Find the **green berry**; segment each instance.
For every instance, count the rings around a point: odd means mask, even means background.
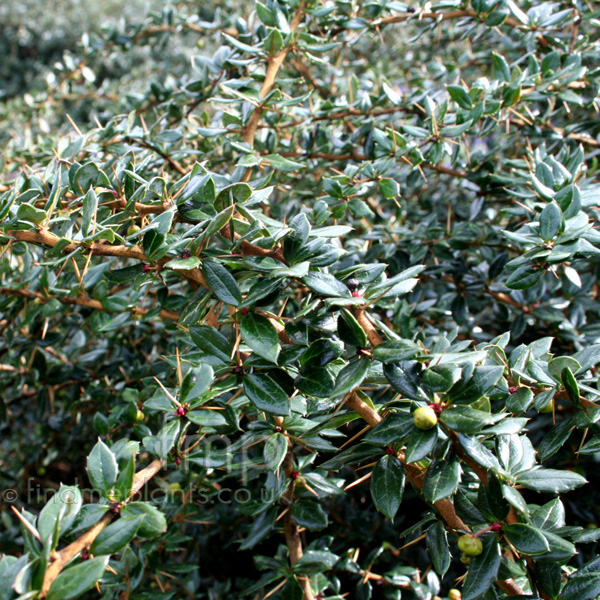
[[[416,427],[422,430],[428,430],[434,428],[437,424],[438,419],[435,411],[430,407],[419,407],[414,411],[413,416],[413,420]]]
[[[472,558],[469,556],[463,553],[460,558],[460,562],[466,565],[470,565]]]
[[[135,421],[139,422],[144,421],[145,417],[145,415],[143,411],[139,409],[136,412],[135,417]]]
[[[540,414],[541,413],[552,413],[554,408],[554,400],[550,400],[547,404],[539,409]]]
[[[462,596],[461,592],[457,589],[451,589],[448,593],[448,599],[451,600],[461,600]]]
[[[138,225],[134,224],[133,224],[128,227],[127,232],[126,232],[128,237],[133,235],[139,232],[141,229]]]
[[[480,539],[471,535],[466,534],[460,537],[458,541],[458,547],[461,552],[468,556],[473,557],[477,556],[481,554],[483,550],[483,545]]]

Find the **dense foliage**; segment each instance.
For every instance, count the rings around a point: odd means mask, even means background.
[[[217,0],[211,3],[182,2],[101,27],[97,22],[74,45],[60,26],[28,41],[34,52],[15,58],[0,110],[0,285],[1,469],[0,598],[229,599],[498,599],[514,596],[543,599],[593,600],[600,596],[599,513],[593,487],[600,474],[599,320],[598,150],[600,146],[599,11],[586,1],[453,0],[408,5],[397,1]],[[61,49],[49,61],[45,47]]]

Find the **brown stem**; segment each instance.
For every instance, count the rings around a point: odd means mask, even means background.
[[[93,242],[89,244],[75,242],[71,242],[62,248],[62,251],[68,253],[72,252],[79,248],[83,248],[94,254],[98,255],[111,256],[123,258],[131,258],[148,262],[147,258],[143,251],[137,246],[131,246],[115,245],[97,242]],[[53,247],[60,241],[60,238],[50,232],[43,230],[36,231],[16,230],[10,230],[5,233],[18,241],[23,241]],[[194,269],[178,271],[182,276],[209,289],[209,288],[200,270],[197,268]],[[161,266],[170,259],[166,258],[156,263]]]
[[[382,343],[383,341],[381,337],[373,325],[371,321],[367,315],[364,307],[357,307],[354,311],[355,318],[365,331],[370,344],[374,347]]]
[[[47,296],[41,293],[32,290],[22,289],[0,288],[0,295],[13,296],[19,296],[31,299],[38,299],[44,302],[53,299],[57,300],[64,304],[83,306],[107,312],[113,312],[108,310],[97,300],[81,296],[70,297],[52,296]],[[180,315],[174,311],[162,309],[159,314],[163,318],[174,320],[178,320]],[[125,310],[138,315],[145,315],[153,309],[135,306]]]
[[[273,88],[275,84],[277,74],[287,55],[291,48],[291,44],[280,50],[278,54],[269,57],[264,81],[260,91],[260,98],[263,99],[268,95]],[[263,105],[259,104],[252,113],[242,134],[242,139],[252,147],[254,144],[254,139],[257,127],[264,109]],[[290,25],[291,32],[294,33],[298,27],[304,15],[305,3],[303,0],[300,5]]]
[[[260,256],[273,258],[281,262],[286,265],[288,264],[284,257],[281,248],[267,249],[262,248],[251,243],[246,240],[242,240],[239,247],[241,252],[244,256]],[[232,239],[230,228],[227,226],[221,230],[221,234],[227,239],[231,241]],[[234,233],[234,239],[238,239],[240,236],[236,233]]]
[[[469,17],[472,18],[478,18],[477,12],[471,9],[451,11],[445,13],[427,12],[423,12],[418,15],[411,13],[387,17],[377,20],[378,26],[402,22],[404,22],[410,19],[417,20],[427,19],[428,20],[438,20],[442,21]],[[503,24],[516,28],[527,28],[513,17],[508,17]]]
[[[286,477],[291,478],[284,497],[288,505],[285,513],[282,518],[283,527],[291,565],[294,565],[303,555],[302,543],[297,525],[291,513],[291,505],[293,501],[296,480],[291,477],[294,471],[293,450],[292,443],[288,436],[288,449],[282,466]],[[312,592],[309,579],[305,577],[298,577],[298,581],[302,589],[304,600],[314,600],[314,596]],[[279,419],[278,423],[283,426],[283,420]]]
[[[171,167],[184,176],[188,173],[188,169],[181,165],[177,160],[173,159],[170,155],[154,145],[144,140],[139,138],[135,138],[125,137],[124,141],[134,144],[138,144],[154,152],[164,159]]]
[[[112,520],[115,514],[111,512],[107,512],[102,519],[73,542],[57,553],[57,557],[50,565],[46,571],[43,582],[40,597],[44,598],[47,594],[53,582],[63,569],[76,555],[89,548],[99,534]],[[146,467],[140,471],[135,475],[131,492],[127,500],[127,502],[133,498],[147,482],[151,479],[166,465],[166,461],[160,459],[156,459]]]
[[[86,248],[95,254],[100,255],[113,256],[125,258],[133,258],[144,261],[147,260],[143,251],[138,246],[132,246],[114,245],[97,242],[93,242],[88,245],[76,242],[71,242],[62,248],[64,252],[70,253],[81,247]],[[62,239],[48,231],[10,230],[5,232],[8,236],[15,238],[18,241],[23,241],[53,247]]]

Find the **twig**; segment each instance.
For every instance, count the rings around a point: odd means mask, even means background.
[[[46,571],[40,593],[40,597],[44,598],[47,594],[52,584],[62,570],[74,557],[85,549],[88,549],[100,533],[112,520],[115,514],[109,511],[102,518],[102,519],[73,542],[57,553],[57,557],[50,565]],[[152,463],[140,471],[135,475],[131,492],[126,502],[130,501],[140,489],[162,469],[166,465],[166,461],[161,459],[155,459]]]
[[[0,288],[0,295],[13,296],[19,296],[31,299],[38,299],[44,302],[51,300],[57,300],[64,304],[82,306],[106,312],[114,312],[107,309],[97,300],[81,296],[70,297],[52,296],[48,296],[32,290],[22,289]],[[174,311],[165,309],[161,309],[158,315],[165,319],[178,320],[180,315]],[[145,315],[154,309],[133,306],[123,311],[139,315]]]
[[[285,538],[289,553],[291,565],[294,565],[303,555],[302,543],[298,529],[294,519],[288,507],[283,515],[282,520]],[[284,498],[290,506],[293,500],[296,481],[292,476],[294,471],[293,448],[290,438],[286,435],[288,443],[288,449],[282,465],[285,474],[289,479],[288,487],[284,495]],[[298,577],[299,583],[303,591],[303,596],[304,600],[314,600],[314,596],[309,581],[307,577]],[[283,426],[283,419],[277,418],[277,423]]]
[[[260,91],[260,98],[264,99],[274,87],[277,74],[287,55],[291,48],[291,44],[280,50],[276,55],[269,57],[264,81]],[[261,104],[254,109],[242,134],[242,139],[252,147],[254,144],[254,139],[257,127],[264,109],[263,105]],[[304,15],[305,3],[303,0],[300,5],[290,25],[291,32],[294,33],[298,27]]]

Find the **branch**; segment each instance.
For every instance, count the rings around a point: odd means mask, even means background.
[[[246,240],[242,240],[239,245],[241,253],[245,256],[260,256],[273,258],[281,262],[287,266],[287,263],[280,248],[269,249],[265,249],[255,245]],[[225,238],[231,241],[232,237],[230,228],[226,225],[220,232]],[[236,242],[240,238],[239,234],[234,232],[234,238]]]
[[[369,160],[367,156],[356,151],[344,154],[334,154],[318,152],[307,152],[300,150],[294,151],[286,151],[277,153],[283,157],[289,157],[312,158],[333,161],[348,161],[350,160],[365,161]],[[435,164],[424,162],[416,168],[422,167],[431,170],[461,178],[467,178],[466,172]],[[404,156],[400,156],[399,159],[414,168],[416,167]],[[265,150],[259,154],[269,154]]]
[[[411,13],[404,14],[387,17],[378,20],[371,23],[372,26],[378,26],[408,21],[409,20],[428,20],[443,21],[464,18],[472,18],[479,19],[477,12],[471,9],[451,11],[445,13],[427,12],[423,12],[419,14]],[[503,25],[508,25],[511,27],[519,29],[528,29],[528,27],[514,18],[509,16],[504,20]]]
[[[69,253],[81,248],[87,250],[93,254],[100,255],[124,258],[131,258],[146,262],[149,262],[143,251],[137,246],[131,246],[115,245],[97,242],[88,243],[70,241],[61,251]],[[12,237],[18,241],[23,241],[53,247],[61,241],[61,238],[50,232],[46,231],[8,230],[5,234]],[[187,270],[180,270],[181,275],[187,279],[195,282],[209,289],[204,277],[198,268]],[[166,257],[157,262],[160,267],[170,259]]]
[[[57,557],[50,565],[46,571],[41,590],[40,597],[44,598],[47,594],[52,584],[63,569],[73,558],[84,550],[89,548],[101,531],[111,522],[116,514],[110,511],[102,517],[102,519],[73,542],[57,553]],[[125,502],[129,502],[141,489],[144,485],[158,473],[166,464],[166,460],[156,459],[149,465],[135,474],[131,493]]]
[[[287,55],[291,48],[291,44],[280,50],[278,54],[269,57],[264,81],[260,91],[260,98],[263,99],[268,95],[273,88],[275,84],[277,74]],[[253,147],[256,130],[265,106],[261,104],[254,109],[242,134],[243,141]],[[305,0],[302,1],[290,25],[291,32],[294,33],[298,27],[304,15],[305,5]]]
[[[383,340],[368,317],[364,307],[357,307],[354,311],[354,315],[358,322],[365,331],[370,344],[374,347],[382,343]]]
[[[282,517],[284,533],[290,557],[290,562],[292,566],[303,556],[303,550],[299,532],[295,521],[291,513],[291,505],[293,500],[296,481],[292,476],[294,471],[293,448],[291,440],[286,434],[288,445],[288,449],[282,465],[285,474],[289,479],[288,487],[284,495],[284,497],[288,504]],[[297,577],[303,592],[303,600],[314,600],[314,596],[311,588],[309,579],[306,577]],[[276,422],[280,427],[283,426],[284,419],[280,417],[275,417]]]
[[[71,241],[63,247],[63,251],[69,253],[73,252],[79,248],[83,248],[90,251],[94,254],[119,257],[124,258],[134,258],[138,260],[146,261],[147,259],[144,253],[139,247],[135,246],[112,245],[99,242],[93,242],[89,244]],[[61,238],[50,232],[43,230],[36,231],[24,230],[10,230],[5,232],[5,234],[17,240],[32,243],[53,247],[61,241]]]
[[[31,299],[38,299],[45,303],[52,299],[59,300],[62,304],[83,306],[106,312],[114,312],[107,309],[97,300],[81,296],[68,297],[54,296],[48,296],[36,291],[25,289],[0,288],[0,295],[11,296],[19,296]],[[178,320],[180,315],[174,311],[162,309],[158,315],[165,319]],[[134,306],[121,312],[129,312],[139,315],[145,315],[153,309]]]
[[[507,294],[500,292],[495,292],[486,288],[486,293],[490,296],[499,301],[514,307],[520,310],[525,313],[529,313],[529,306],[519,304],[519,303]]]
[[[138,144],[154,152],[164,159],[169,165],[182,175],[186,175],[188,173],[188,169],[183,166],[176,160],[171,157],[171,156],[154,145],[142,139],[138,138],[132,138],[127,136],[122,139],[130,144]]]
[[[576,133],[569,133],[563,128],[551,125],[552,124],[543,124],[531,122],[516,118],[511,118],[509,122],[519,127],[539,127],[543,130],[552,131],[559,135],[564,139],[569,139],[587,145],[595,147],[600,147],[600,141],[590,136]]]

